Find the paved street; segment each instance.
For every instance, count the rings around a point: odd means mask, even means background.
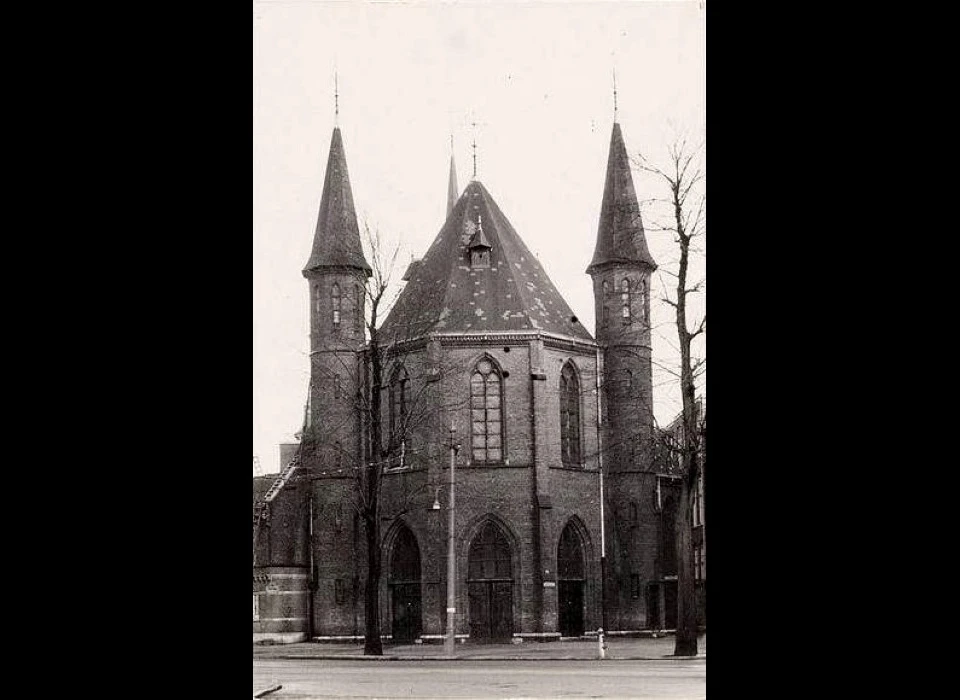
[[[706,697],[706,659],[629,661],[547,660],[471,660],[449,661],[434,660],[366,661],[326,659],[271,659],[255,658],[253,665],[253,691],[257,692],[278,683],[284,688],[265,697],[273,699],[347,697],[392,698],[545,698],[566,697],[679,698],[690,700]]]

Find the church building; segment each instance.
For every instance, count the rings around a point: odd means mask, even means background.
[[[653,436],[650,283],[657,266],[648,249],[621,126],[613,123],[594,256],[583,263],[594,284],[596,326],[593,334],[579,321],[484,184],[475,178],[460,192],[452,157],[446,219],[426,253],[405,271],[405,285],[385,319],[377,323],[379,341],[385,350],[382,442],[386,455],[380,506],[382,569],[379,611],[383,636],[393,643],[442,640],[446,627],[450,464],[454,462],[456,635],[471,642],[544,641],[589,634],[601,627],[616,634],[669,627],[675,616],[676,558],[665,500],[670,481],[659,476],[646,448]],[[341,131],[333,129],[312,252],[302,272],[311,304],[310,342],[311,382],[303,435],[292,474],[254,479],[254,639],[297,641],[307,638],[360,639],[364,630],[365,541],[357,508],[356,473],[370,458],[370,434],[363,409],[364,383],[370,381],[366,288],[372,269],[362,247]]]

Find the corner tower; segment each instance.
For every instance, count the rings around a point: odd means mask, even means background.
[[[350,466],[360,454],[360,431],[354,403],[359,380],[358,355],[364,344],[365,283],[372,271],[363,254],[341,132],[336,126],[332,136],[311,256],[302,273],[309,283],[310,303],[310,333],[311,377],[308,419],[309,434],[316,439],[318,463],[335,469]],[[315,434],[322,425],[323,436]]]
[[[621,127],[616,121],[613,126],[595,252],[587,271],[593,279],[596,315],[596,338],[603,350],[602,398],[604,471],[610,473],[605,495],[608,557],[606,598],[609,626],[614,629],[643,629],[655,618],[649,599],[655,589],[650,585],[658,576],[659,556],[648,545],[658,539],[658,523],[651,505],[656,479],[649,471],[647,445],[653,429],[649,281],[656,266],[648,249]]]
[[[614,122],[612,132],[595,251],[587,272],[593,278],[596,318],[596,338],[604,350],[606,444],[612,460],[611,469],[628,468],[632,451],[629,446],[650,435],[653,423],[650,312],[650,277],[657,266],[648,249],[627,153],[619,123]]]

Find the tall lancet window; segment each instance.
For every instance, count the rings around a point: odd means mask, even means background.
[[[331,291],[331,295],[333,319],[333,324],[338,326],[340,324],[341,316],[341,291],[338,283],[333,283]]]
[[[562,369],[560,379],[560,416],[561,438],[561,453],[562,463],[566,466],[580,466],[581,460],[580,421],[580,390],[578,377],[572,363],[567,362]]]
[[[478,463],[497,463],[503,461],[502,396],[502,379],[499,369],[486,357],[478,362],[471,376],[471,429],[472,461]]]
[[[314,312],[317,319],[321,318],[322,309],[321,298],[321,289],[319,283],[314,286]]]
[[[408,413],[409,391],[408,387],[409,381],[408,373],[402,365],[395,369],[391,376],[389,388],[390,397],[389,427],[390,431],[389,440],[395,448],[400,441],[405,439],[402,434],[406,429],[406,421]]]
[[[621,282],[621,290],[620,294],[621,300],[621,312],[623,325],[628,325],[631,321],[631,298],[630,285],[628,279],[623,279]]]

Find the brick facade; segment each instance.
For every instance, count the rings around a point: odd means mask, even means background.
[[[419,310],[420,335],[394,348],[383,371],[386,384],[401,364],[407,378],[406,430],[396,432],[392,460],[383,478],[381,520],[383,573],[380,584],[380,625],[385,636],[415,629],[423,639],[440,638],[446,625],[447,518],[451,425],[455,444],[457,635],[507,635],[546,640],[595,630],[603,624],[605,598],[608,629],[632,632],[649,626],[650,583],[662,580],[663,522],[656,500],[657,484],[644,445],[652,430],[652,382],[648,292],[652,261],[608,261],[598,253],[591,264],[597,307],[597,342],[582,328],[552,287],[486,191],[472,182],[460,202],[449,208],[448,221],[431,251],[438,247],[446,230],[460,235],[460,216],[470,229],[472,212],[484,210],[483,227],[492,247],[491,267],[473,271],[456,261],[479,304],[470,314],[481,328],[445,327],[449,313],[434,292],[419,305],[401,295],[394,309],[440,309],[434,328]],[[254,633],[300,633],[317,637],[360,637],[364,630],[365,539],[357,513],[354,475],[369,457],[357,401],[364,375],[363,332],[355,306],[355,287],[366,279],[362,266],[318,265],[305,272],[311,296],[311,389],[301,474],[277,496],[257,544],[254,589],[261,595]],[[479,413],[470,381],[481,362],[493,366],[499,389]],[[541,307],[538,323],[497,304],[511,296],[501,286],[525,275],[525,287],[508,287],[527,304]],[[473,458],[479,415],[496,434],[493,463],[479,463]],[[606,594],[602,566],[601,469],[605,477]],[[577,460],[561,450],[563,431],[578,436]],[[390,389],[383,391],[384,447],[389,446]],[[561,374],[566,366],[567,381],[578,387],[577,401],[562,398]],[[557,550],[566,527],[570,534],[563,573]],[[419,555],[419,581],[409,581],[411,563]],[[437,261],[416,266],[420,276]],[[633,295],[620,297],[624,279]],[[623,299],[630,305],[628,322],[624,320]]]

